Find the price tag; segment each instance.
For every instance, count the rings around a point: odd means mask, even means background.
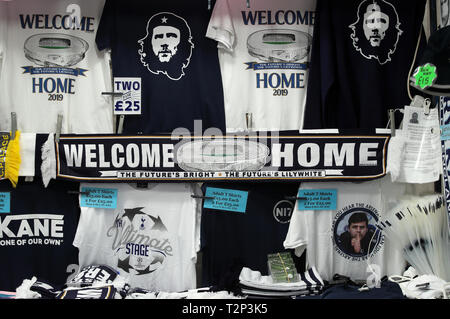
[[[10,193],[6,192],[0,192],[0,213],[10,213]]]
[[[307,200],[298,200],[298,210],[336,210],[337,206],[337,189],[305,189],[303,190],[299,190],[298,197],[303,197]]]
[[[87,187],[82,187],[81,193],[80,204],[81,207],[104,208],[108,209],[112,209],[117,208],[117,201],[118,189],[101,188]]]
[[[114,93],[122,93],[122,96],[114,96],[114,115],[141,115],[141,78],[133,77],[114,77]]]
[[[448,125],[443,125],[440,127],[441,131],[441,140],[444,141],[449,140],[450,138],[450,124],[446,124]]]
[[[244,191],[228,189],[215,188],[211,187],[206,187],[205,197],[211,197],[211,199],[205,199],[204,204],[204,208],[237,212],[244,213],[246,212],[247,201],[248,197],[248,192]]]
[[[422,89],[433,85],[437,77],[436,68],[435,66],[429,63],[426,64],[418,67],[415,71],[413,75],[415,79],[415,84],[421,88]]]

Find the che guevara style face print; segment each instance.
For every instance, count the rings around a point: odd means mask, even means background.
[[[176,55],[179,43],[180,43],[180,31],[176,28],[169,26],[158,26],[153,29],[152,42],[151,40],[153,52],[158,58],[160,62],[169,62],[175,54]]]
[[[361,55],[367,59],[372,59],[377,60],[380,64],[384,64],[390,61],[392,56],[395,52],[398,41],[403,31],[400,28],[400,21],[395,7],[387,1],[381,0],[365,0],[359,4],[357,15],[357,20],[348,27],[353,31],[350,35],[355,48]]]
[[[190,27],[184,19],[172,13],[166,12],[162,12],[152,16],[148,21],[146,31],[146,36],[138,41],[140,48],[138,51],[142,64],[152,73],[165,75],[172,80],[180,80],[185,74],[185,70],[189,65],[194,46]]]
[[[385,37],[387,31],[389,27],[389,16],[382,12],[380,8],[377,4],[372,4],[367,7],[366,13],[365,11],[364,16],[363,29],[366,38],[369,42],[372,47],[380,46],[381,42]]]

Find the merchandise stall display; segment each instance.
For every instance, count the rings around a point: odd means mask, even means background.
[[[353,0],[341,2],[328,0],[196,0],[190,1],[50,0],[0,0],[0,299],[217,299],[256,300],[361,299],[447,299],[450,295],[450,266],[448,152],[449,43],[448,1]]]

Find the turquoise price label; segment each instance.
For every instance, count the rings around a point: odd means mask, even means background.
[[[337,189],[306,189],[304,190],[299,190],[298,197],[303,198],[298,200],[298,210],[336,210],[337,206]]]
[[[444,125],[440,127],[441,131],[441,140],[444,141],[449,140],[450,138],[450,125]]]
[[[6,192],[0,192],[0,213],[10,213],[10,193]]]
[[[80,206],[83,207],[101,208],[112,209],[117,208],[117,203],[118,189],[101,188],[87,187],[82,187],[81,191]]]
[[[244,213],[246,212],[247,201],[248,197],[248,192],[244,191],[228,189],[215,188],[211,187],[206,187],[205,197],[211,197],[204,200],[204,208]]]

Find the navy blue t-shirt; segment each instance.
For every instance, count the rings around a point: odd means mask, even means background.
[[[314,296],[308,296],[298,297],[295,299],[365,299],[407,299],[404,295],[398,283],[387,281],[382,281],[380,287],[376,287],[369,289],[360,291],[360,286],[349,284],[343,284],[335,285],[331,286],[324,291],[320,295]]]
[[[59,287],[65,284],[68,278],[78,271],[78,249],[72,245],[79,218],[78,194],[69,194],[69,191],[78,191],[78,183],[59,181],[52,180],[47,189],[43,187],[42,180],[36,178],[31,182],[25,182],[21,177],[16,189],[12,188],[9,181],[0,181],[0,192],[6,192],[10,194],[10,212],[0,213],[0,290],[13,291],[26,279],[30,279],[34,276]]]
[[[133,134],[168,133],[179,127],[194,132],[194,120],[202,120],[201,129],[217,128],[225,132],[225,119],[222,83],[216,42],[205,37],[207,27],[211,13],[207,0],[186,1],[180,0],[169,0],[151,1],[133,0],[123,1],[107,0],[102,15],[96,37],[96,42],[99,50],[111,49],[113,77],[141,77],[142,115],[127,115],[124,120],[123,133]]]
[[[247,267],[255,271],[259,271],[264,275],[268,275],[267,254],[290,251],[298,270],[302,271],[304,267],[302,263],[303,258],[296,258],[291,250],[286,250],[283,245],[288,229],[291,214],[296,201],[285,197],[295,197],[298,191],[299,183],[282,183],[264,182],[262,183],[205,183],[202,187],[204,195],[208,187],[237,190],[248,192],[247,202],[245,212],[236,212],[206,208],[202,207],[201,232],[202,274],[202,286],[211,286],[232,287],[238,279],[242,267]]]
[[[402,108],[410,103],[407,89],[410,69],[414,60],[414,56],[420,33],[422,33],[415,64],[416,66],[426,43],[426,39],[422,29],[426,0],[403,1],[399,0],[348,0],[344,1],[326,0],[318,0],[316,12],[316,20],[314,29],[311,64],[308,82],[308,92],[304,118],[304,129],[323,128],[385,128],[388,123],[388,109]],[[411,98],[418,92],[411,89]],[[397,117],[396,121],[398,125],[401,117]]]

